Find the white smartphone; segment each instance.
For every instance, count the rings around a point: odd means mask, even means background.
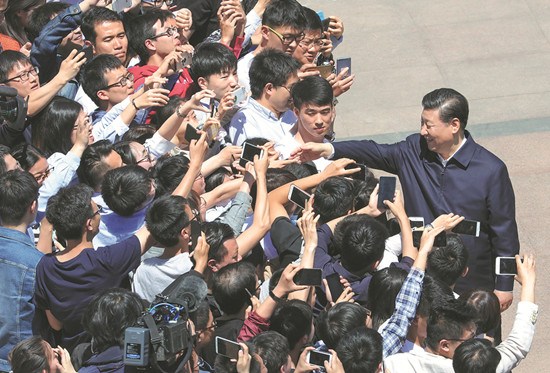
[[[477,237],[479,237],[480,231],[480,221],[468,220],[465,219],[456,225],[452,230],[452,232],[462,234],[471,235]]]
[[[217,336],[216,335],[215,344],[215,348],[217,354],[225,356],[231,359],[238,359],[239,353],[241,346],[236,342]]]
[[[330,353],[314,350],[308,352],[306,359],[307,363],[313,365],[324,367],[324,361],[328,361],[330,365],[332,359],[332,355]]]
[[[495,273],[498,275],[516,275],[517,273],[517,266],[516,261],[514,257],[498,257],[496,258],[495,269]]]
[[[234,105],[237,105],[244,101],[246,98],[246,88],[244,87],[240,87],[233,91],[232,94],[235,98]]]
[[[410,223],[412,229],[417,228],[422,228],[425,226],[425,222],[423,217],[409,217]]]
[[[311,197],[311,195],[292,184],[289,191],[288,196],[289,201],[293,202],[295,204],[300,207],[300,208],[305,209],[308,201]]]
[[[129,8],[132,6],[132,0],[114,0],[112,3],[112,8],[115,12],[119,13],[123,12],[124,9]]]

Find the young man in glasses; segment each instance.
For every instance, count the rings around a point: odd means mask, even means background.
[[[262,38],[260,44],[255,51],[250,53],[239,60],[237,70],[240,86],[246,87],[247,91],[251,91],[249,73],[253,58],[266,49],[277,49],[291,56],[294,52],[298,45],[304,38],[304,31],[306,27],[306,19],[301,5],[296,0],[286,0],[284,1],[273,1],[267,7],[263,15],[262,20],[261,32]]]

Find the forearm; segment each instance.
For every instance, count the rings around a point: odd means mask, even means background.
[[[413,243],[413,239],[412,230],[408,217],[406,215],[397,219],[401,229],[401,237],[402,255],[410,257],[414,260],[418,254],[418,250],[414,247]]]
[[[270,228],[269,219],[269,208],[267,202],[267,190],[265,180],[265,176],[257,178],[257,189],[256,202],[254,212],[254,217],[253,224],[238,237],[236,238],[239,245],[239,252],[243,257],[248,254],[251,249],[266,235]]]
[[[187,197],[191,191],[193,184],[195,180],[199,174],[200,170],[200,164],[196,161],[191,160],[188,170],[180,183],[176,188],[172,194],[178,196]]]
[[[184,118],[174,113],[165,121],[157,131],[160,136],[169,141],[175,136],[178,130],[183,122]],[[182,115],[184,116],[188,113],[184,113]],[[176,111],[180,109],[176,108]]]
[[[48,104],[58,92],[58,91],[62,89],[68,81],[61,77],[57,74],[51,81],[35,90],[30,93],[28,97],[28,103],[27,116],[32,117],[39,113],[42,109],[48,105]]]
[[[241,179],[235,179],[223,184],[222,184],[211,191],[203,194],[201,197],[205,200],[206,206],[207,209],[215,205],[221,201],[224,201],[233,198],[237,193],[241,184]]]

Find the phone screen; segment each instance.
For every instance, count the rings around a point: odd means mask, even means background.
[[[411,228],[423,228],[425,224],[424,223],[424,218],[422,217],[409,217]]]
[[[308,269],[304,268],[297,272],[293,279],[294,283],[297,285],[320,286],[322,282],[322,269]]]
[[[346,170],[357,168],[360,168],[360,171],[356,173],[349,175],[352,179],[365,181],[367,177],[367,168],[365,165],[361,164],[354,163],[345,167]]]
[[[331,359],[331,355],[327,353],[313,350],[308,353],[309,357],[308,362],[313,365],[318,365],[316,366],[324,367],[324,362],[326,361],[330,361]]]
[[[200,139],[200,136],[196,129],[189,123],[187,123],[185,134],[185,139],[189,144],[191,141],[192,140],[196,140]]]
[[[243,145],[242,153],[241,156],[241,160],[247,161],[249,162],[253,162],[255,154],[256,156],[261,157],[263,149],[259,147],[246,142]],[[246,161],[245,164],[246,166]]]
[[[348,69],[347,75],[351,75],[352,71],[351,70],[351,58],[349,57],[347,58],[343,58],[337,59],[336,65],[337,67],[337,74],[340,74],[343,69],[347,67]]]
[[[396,177],[391,177],[381,176],[379,179],[379,187],[378,208],[386,208],[383,202],[385,200],[393,201],[395,196],[396,181]]]
[[[452,230],[453,232],[461,234],[471,235],[477,237],[479,237],[479,233],[480,223],[479,221],[469,220],[463,220],[463,221],[456,225]]]
[[[512,275],[513,274],[517,274],[517,266],[515,258],[509,257],[499,257],[498,259],[500,263],[500,269],[499,273],[502,274],[508,274]]]
[[[200,237],[202,233],[201,229],[201,225],[199,221],[195,220],[191,220],[190,223],[190,228],[191,232],[190,243],[189,252],[193,252],[196,247],[198,242],[198,238]]]
[[[337,273],[333,273],[325,278],[327,282],[333,302],[335,302],[340,296],[343,292],[344,288],[340,281],[340,275]]]
[[[231,359],[238,359],[238,355],[241,347],[238,343],[216,336],[216,353],[227,357]]]
[[[301,208],[304,209],[306,208],[306,204],[311,197],[312,196],[307,193],[294,185],[291,185],[289,193],[289,200]]]

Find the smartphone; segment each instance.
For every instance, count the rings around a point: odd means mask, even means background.
[[[246,98],[246,88],[244,87],[240,87],[233,91],[232,94],[235,98],[234,105],[237,105],[244,101]]]
[[[311,195],[292,184],[289,191],[288,198],[289,200],[298,206],[303,209],[305,209],[308,201],[311,197]]]
[[[393,201],[395,196],[396,181],[396,177],[381,176],[379,179],[379,184],[378,208],[386,208],[383,202],[385,200]]]
[[[200,139],[200,135],[197,131],[195,127],[194,127],[189,123],[187,123],[185,134],[185,140],[189,143],[191,143],[191,140],[196,140]]]
[[[479,237],[480,229],[480,221],[468,220],[465,219],[454,227],[451,232],[462,234],[476,236],[474,237]]]
[[[296,285],[319,286],[322,284],[322,270],[318,268],[308,269],[305,268],[298,271],[294,277],[293,280]]]
[[[227,357],[231,359],[238,359],[239,353],[241,346],[236,342],[217,336],[216,335],[215,344],[216,353],[223,356]]]
[[[181,68],[185,67],[190,65],[192,61],[193,54],[189,52],[184,52],[182,57],[181,64]],[[180,70],[175,70],[178,71]],[[179,67],[178,65],[177,67]]]
[[[324,362],[326,361],[331,362],[332,356],[330,353],[314,350],[308,352],[306,359],[307,363],[318,366],[323,367],[324,367]]]
[[[118,13],[122,13],[125,8],[130,8],[132,5],[132,0],[114,0],[112,3],[112,10],[113,10]]]
[[[495,269],[495,273],[498,275],[516,275],[517,273],[517,266],[516,261],[514,257],[497,257],[496,260]]]
[[[196,220],[191,220],[189,225],[190,227],[191,232],[189,244],[189,253],[193,252],[196,247],[198,243],[198,240],[202,233],[201,226],[200,222]]]
[[[92,46],[86,45],[82,47],[79,52],[84,52],[84,55],[86,59],[86,62],[90,62],[93,58],[93,48],[91,47]]]
[[[326,80],[333,72],[333,66],[329,64],[328,65],[324,65],[313,67],[311,68],[318,71],[319,71],[321,77],[325,78]]]
[[[338,273],[334,273],[325,277],[326,280],[332,297],[333,302],[335,302],[340,296],[343,292],[345,287],[341,284],[340,280],[340,276]]]
[[[245,167],[247,162],[252,162],[253,164],[254,158],[255,154],[256,155],[260,158],[262,157],[263,153],[264,150],[260,147],[253,145],[249,143],[245,142],[243,144],[241,156],[239,163],[242,167]]]
[[[341,58],[337,59],[336,64],[336,73],[339,74],[343,69],[347,67],[348,69],[347,75],[351,75],[352,72],[351,67],[351,57],[347,57],[345,58]]]
[[[345,167],[346,170],[358,168],[360,168],[360,171],[353,174],[349,175],[352,179],[365,181],[367,178],[367,173],[368,167],[363,164],[353,163]]]
[[[216,105],[216,99],[211,97],[209,105],[210,117],[213,118],[217,112],[218,110],[218,105]]]
[[[425,226],[425,222],[423,217],[409,217],[411,228],[422,228]]]
[[[443,247],[447,246],[447,239],[446,232],[444,231],[440,233],[435,237],[433,246],[436,247]],[[421,238],[424,231],[424,229],[422,228],[413,228],[413,246],[417,248],[420,248]]]

